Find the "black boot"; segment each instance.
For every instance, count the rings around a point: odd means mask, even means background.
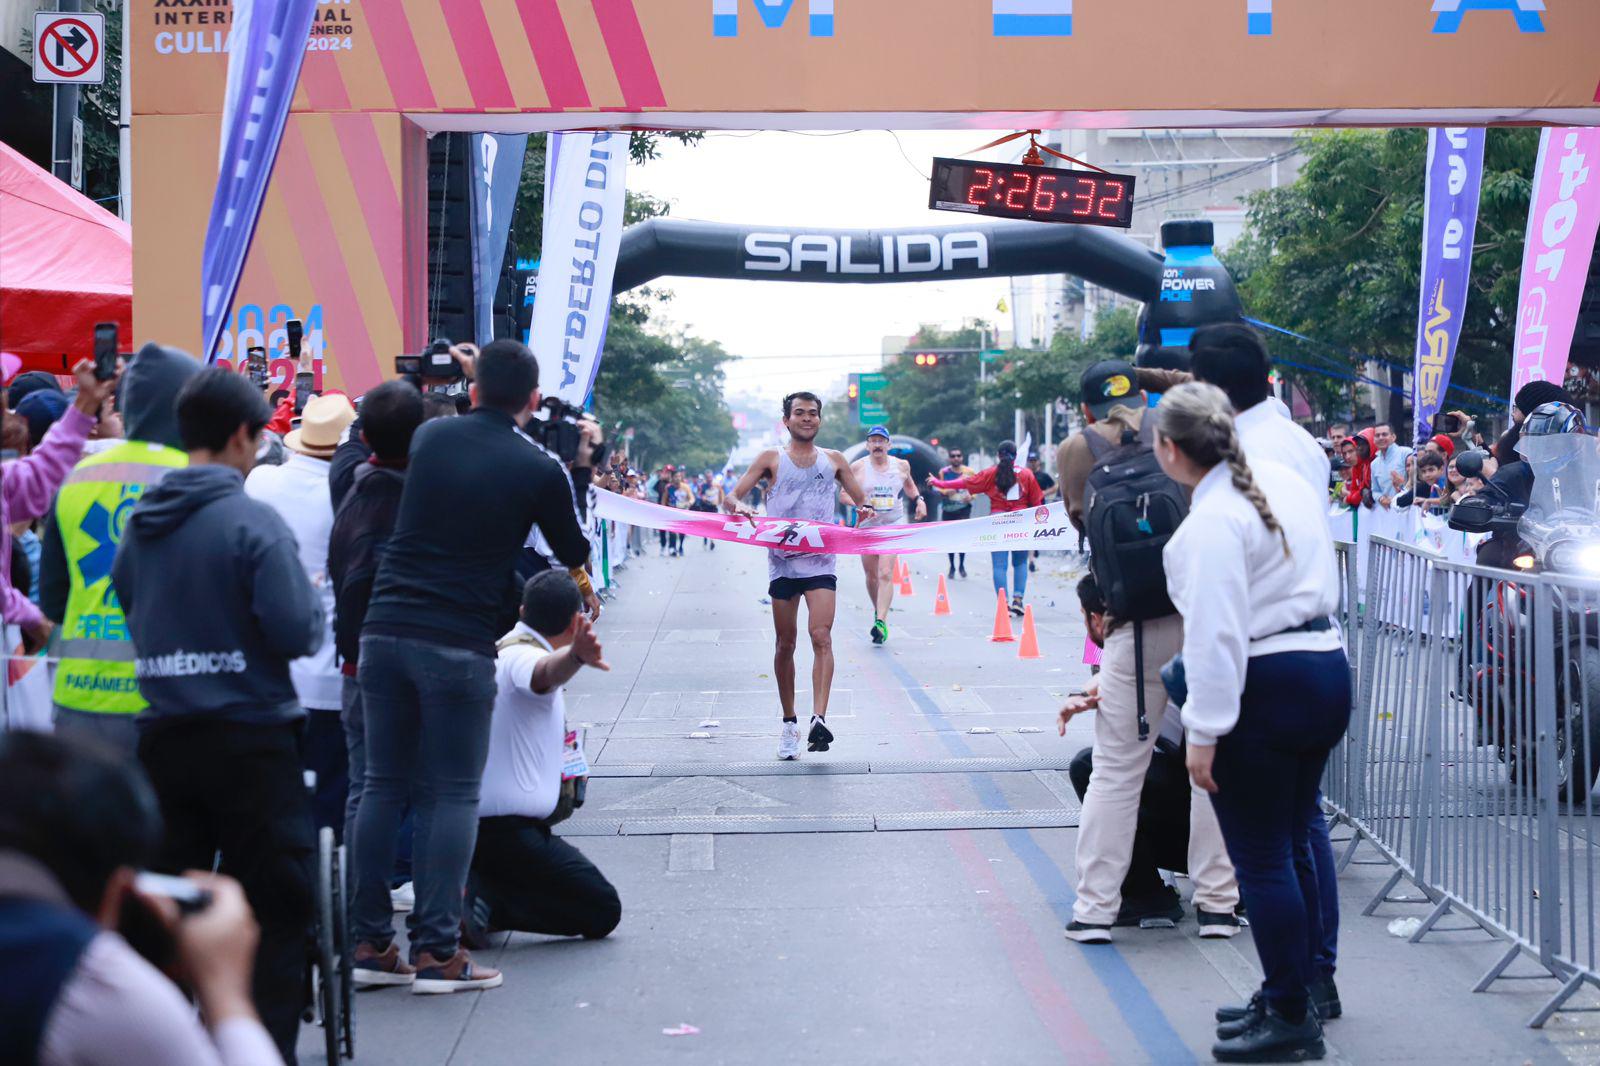
[[[1326,1021],[1339,1018],[1342,1014],[1342,1006],[1337,988],[1332,977],[1315,980],[1309,987],[1308,992],[1311,1005],[1321,1020]]]
[[[1308,1008],[1301,1022],[1293,1024],[1269,1005],[1254,1023],[1237,1035],[1219,1040],[1212,1048],[1213,1057],[1220,1062],[1261,1063],[1297,1062],[1323,1059],[1325,1052],[1321,1026],[1312,1010]]]

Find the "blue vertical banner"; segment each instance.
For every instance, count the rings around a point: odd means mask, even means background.
[[[1485,131],[1481,128],[1433,128],[1429,130],[1420,300],[1413,394],[1416,440],[1429,436],[1449,382],[1467,300],[1480,195]]]
[[[287,119],[317,7],[317,0],[235,0],[230,39],[228,77],[221,126],[218,179],[204,242],[201,271],[202,336],[205,362],[213,365],[254,234]]]
[[[473,279],[476,343],[482,347],[494,339],[493,308],[507,248],[511,221],[528,139],[527,134],[473,134],[471,138],[471,188],[470,213],[473,256]]]

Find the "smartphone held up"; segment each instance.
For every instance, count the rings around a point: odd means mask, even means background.
[[[116,322],[103,322],[96,324],[94,332],[94,375],[98,381],[107,381],[116,376],[119,356],[119,328]]]

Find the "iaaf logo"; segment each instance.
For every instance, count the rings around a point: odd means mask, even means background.
[[[941,234],[884,234],[876,246],[848,235],[755,232],[745,237],[745,271],[804,273],[807,264],[815,264],[814,273],[837,274],[900,274],[953,271],[959,263],[969,262],[973,270],[986,270],[990,264],[987,235],[978,231],[957,231]]]
[[[1094,8],[1113,6],[1118,0],[990,0],[993,37],[1073,37],[1075,2]],[[1412,0],[1423,15],[1431,11],[1436,16],[1430,31],[1436,34],[1457,34],[1469,13],[1509,12],[1518,33],[1545,33],[1541,15],[1545,8],[1545,0],[1430,0]],[[1251,36],[1274,36],[1274,0],[1244,0],[1244,32]],[[711,0],[713,36],[738,37],[741,0]],[[835,35],[835,0],[808,0],[808,30],[811,37],[830,38]],[[767,29],[783,27],[796,0],[747,0]],[[975,7],[984,0],[972,0]]]

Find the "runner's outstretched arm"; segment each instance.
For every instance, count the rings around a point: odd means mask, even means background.
[[[728,514],[738,514],[747,517],[754,517],[755,511],[742,503],[743,498],[751,491],[763,475],[774,479],[777,455],[776,450],[769,449],[761,453],[756,460],[740,479],[732,492],[725,493],[721,507]]]

